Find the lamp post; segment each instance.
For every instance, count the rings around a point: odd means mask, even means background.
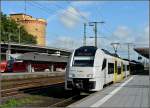
[[[7,53],[7,57],[6,57],[8,61],[9,59],[9,54],[11,54],[11,35],[12,34],[8,33],[8,49],[6,53]]]
[[[21,26],[18,26],[19,33],[17,34],[19,34],[18,39],[19,45],[21,42],[21,38],[20,34],[21,36],[20,31]]]
[[[117,54],[117,50],[119,45],[121,44],[119,43],[111,43],[111,45],[113,48],[115,52],[115,56]]]
[[[84,23],[84,35],[83,42],[83,46],[86,46],[86,23]]]

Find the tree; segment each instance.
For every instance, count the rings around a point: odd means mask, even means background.
[[[27,32],[22,25],[21,25],[17,23],[13,20],[8,17],[6,17],[8,16],[2,13],[0,13],[1,15],[1,22],[0,26],[1,32],[1,40],[4,42],[9,42],[9,35],[10,37],[11,42],[18,43],[19,41],[19,29],[20,31],[20,38],[21,38],[20,42],[24,44],[34,44],[38,43],[36,41],[36,37],[35,37]]]

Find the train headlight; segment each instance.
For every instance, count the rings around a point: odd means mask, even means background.
[[[69,77],[75,77],[75,74],[69,74]]]
[[[93,76],[93,74],[88,74],[87,77],[92,78]]]

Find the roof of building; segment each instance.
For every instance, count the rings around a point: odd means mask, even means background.
[[[69,56],[71,54],[71,50],[70,50],[59,48],[52,47],[46,46],[31,45],[18,44],[12,43],[11,42],[11,47],[12,51],[15,51],[19,53],[34,52],[45,53],[54,54],[58,52],[59,51],[61,55],[64,55]],[[8,45],[9,47],[8,43],[2,43],[0,44],[3,51],[8,49]]]
[[[134,48],[135,51],[141,55],[147,58],[149,58],[149,48],[148,47],[145,47],[141,48]]]
[[[24,15],[32,17],[31,15],[28,15],[24,13],[13,13],[15,14],[10,14],[10,16],[15,15]]]
[[[23,13],[17,13],[13,14],[10,14],[10,16],[21,15],[23,15],[28,16],[32,18],[33,21],[33,19],[36,20],[46,22],[46,20],[42,18],[34,18],[33,16]],[[27,20],[27,19],[26,18],[26,20]],[[28,18],[28,20],[29,20],[29,19]],[[31,19],[30,18],[30,20],[31,20]]]
[[[52,55],[44,53],[30,52],[27,53],[21,54],[11,54],[11,56],[15,57],[16,60],[33,61],[46,62],[67,62],[68,61],[68,57],[62,56]]]

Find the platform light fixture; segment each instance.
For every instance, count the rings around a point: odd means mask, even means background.
[[[121,43],[111,43],[111,45],[113,48],[115,52],[115,54],[117,54],[117,50],[120,44]]]
[[[21,27],[19,24],[18,29],[18,42],[20,45],[21,41],[21,29],[20,31]]]

